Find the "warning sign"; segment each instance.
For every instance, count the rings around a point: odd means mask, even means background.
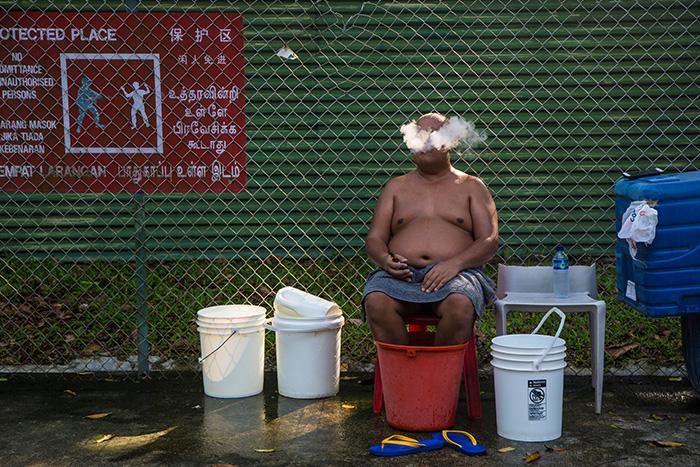
[[[547,420],[547,397],[546,379],[541,380],[528,380],[528,420],[533,421]]]
[[[241,191],[245,189],[246,175],[244,93],[243,24],[241,15],[228,13],[67,13],[10,12],[2,14],[0,28],[0,191],[108,192],[210,192]]]

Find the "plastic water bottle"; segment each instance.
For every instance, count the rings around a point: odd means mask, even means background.
[[[563,245],[559,244],[556,247],[555,253],[552,260],[553,274],[553,294],[555,298],[565,298],[569,296],[569,262]]]

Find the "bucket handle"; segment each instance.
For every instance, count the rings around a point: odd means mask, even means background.
[[[231,334],[225,339],[223,343],[222,343],[215,349],[205,356],[203,357],[198,357],[198,363],[200,364],[207,358],[213,354],[226,344],[230,338],[237,334],[238,330],[233,330]]]
[[[245,327],[241,328],[237,328],[233,329],[231,333],[219,346],[204,357],[198,357],[198,363],[200,364],[207,358],[216,352],[226,344],[230,338],[237,334],[248,334],[253,333],[258,331],[258,327]]]
[[[531,335],[537,333],[552,313],[557,313],[560,318],[560,323],[556,333],[552,338],[551,341],[543,354],[533,361],[533,366],[535,370],[538,370],[540,365],[546,356],[548,355],[552,348],[556,339],[560,336],[562,330],[565,323],[565,315],[558,307],[553,307],[545,314],[535,329],[531,333]]]

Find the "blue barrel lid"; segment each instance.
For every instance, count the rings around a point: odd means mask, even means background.
[[[691,171],[693,172],[674,173],[655,175],[632,180],[624,179],[618,180],[615,185],[615,194],[624,197],[635,200],[647,199],[651,200],[696,197],[700,196],[700,171]]]

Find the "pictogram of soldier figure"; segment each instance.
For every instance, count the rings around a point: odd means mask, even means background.
[[[106,97],[92,89],[91,88],[92,81],[87,76],[83,76],[76,101],[79,111],[77,122],[77,133],[80,133],[85,116],[88,112],[92,113],[95,124],[99,129],[104,128],[99,121],[100,113],[95,104],[98,99],[106,99]]]

